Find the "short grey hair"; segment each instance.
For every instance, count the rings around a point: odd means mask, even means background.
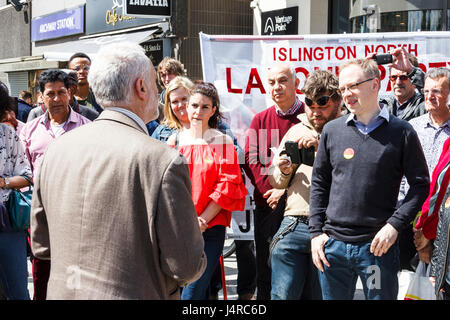
[[[437,79],[436,78],[446,77],[447,81],[446,81],[449,88],[450,88],[450,69],[445,67],[440,67],[438,68],[432,68],[427,71],[425,75],[425,82],[427,78]]]
[[[102,47],[97,54],[91,66],[88,76],[88,81],[99,104],[104,107],[110,107],[119,104],[130,104],[133,90],[132,89],[136,80],[140,78],[150,84],[150,69],[152,65],[143,48],[137,44],[129,42],[120,42],[122,43],[109,44]]]

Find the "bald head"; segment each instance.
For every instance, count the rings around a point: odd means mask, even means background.
[[[279,62],[273,65],[271,69],[269,70],[268,75],[269,92],[273,100],[278,107],[285,112],[289,110],[296,100],[296,90],[299,84],[299,80],[296,76],[295,69],[288,63]]]

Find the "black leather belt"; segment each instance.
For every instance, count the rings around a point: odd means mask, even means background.
[[[309,223],[309,217],[307,216],[289,216],[293,219],[296,219],[302,223],[306,224],[307,226]]]

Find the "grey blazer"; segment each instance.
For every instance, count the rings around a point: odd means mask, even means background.
[[[38,259],[51,259],[51,269],[47,295],[47,299],[180,299],[179,287],[197,280],[202,274],[206,266],[203,238],[198,225],[196,212],[191,197],[191,184],[187,165],[179,153],[165,144],[146,135],[136,122],[122,113],[106,109],[96,121],[71,131],[52,142],[44,155],[39,175],[35,179],[31,217],[31,250]]]

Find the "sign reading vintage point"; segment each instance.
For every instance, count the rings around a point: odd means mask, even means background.
[[[145,17],[149,18],[162,17],[170,17],[171,13],[171,4],[172,0],[124,0],[124,5],[123,7],[125,15],[131,15],[137,17]]]
[[[298,6],[283,9],[264,12],[261,13],[261,35],[293,35],[298,34]]]

